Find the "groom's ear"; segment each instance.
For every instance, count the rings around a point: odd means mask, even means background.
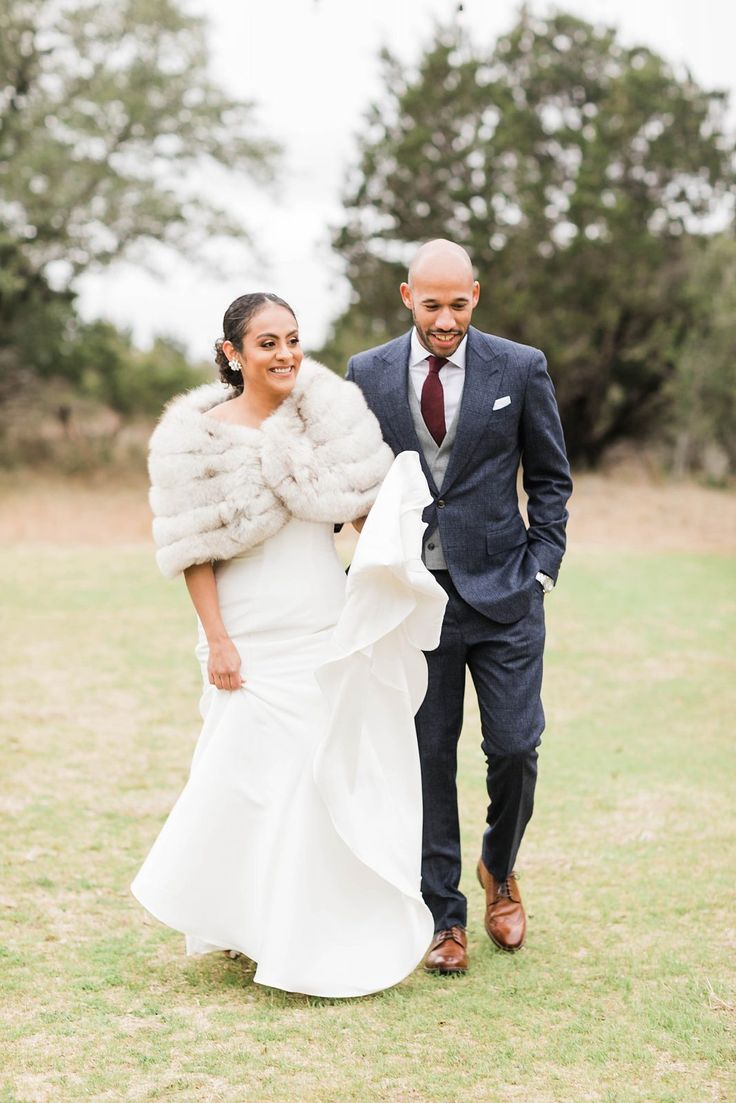
[[[407,309],[412,310],[413,306],[413,301],[410,287],[408,283],[405,282],[400,285],[400,292],[403,303]]]

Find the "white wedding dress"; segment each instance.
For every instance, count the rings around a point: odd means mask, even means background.
[[[433,935],[433,920],[420,895],[422,805],[418,755],[413,719],[426,691],[426,660],[421,652],[438,646],[446,595],[421,563],[422,509],[431,499],[416,453],[406,451],[395,459],[361,534],[347,579],[334,547],[332,526],[293,519],[271,539],[216,568],[218,595],[226,627],[242,655],[245,686],[237,692],[220,691],[206,682],[207,643],[201,630],[197,651],[206,681],[200,708],[204,719],[188,782],[131,888],[148,912],[185,934],[189,953],[236,949],[257,962],[256,982],[285,990],[331,997],[358,996],[389,987],[408,975],[421,960]]]

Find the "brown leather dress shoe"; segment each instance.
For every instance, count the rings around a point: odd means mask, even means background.
[[[425,960],[425,969],[430,972],[446,975],[463,973],[468,969],[467,940],[466,932],[463,927],[455,926],[454,927],[436,932]]]
[[[477,868],[478,879],[486,894],[485,930],[492,941],[500,949],[512,952],[517,950],[522,946],[526,931],[526,917],[515,875],[511,873],[502,881],[497,881],[480,858]]]

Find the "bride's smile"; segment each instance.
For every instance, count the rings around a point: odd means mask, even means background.
[[[303,359],[298,330],[293,317],[284,307],[274,304],[261,309],[244,335],[238,358],[241,362],[245,389],[252,393],[277,394],[280,399],[293,386]]]

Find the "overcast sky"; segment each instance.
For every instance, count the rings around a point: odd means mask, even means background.
[[[230,92],[256,101],[258,129],[285,147],[278,188],[266,195],[237,182],[226,201],[253,228],[262,259],[254,260],[245,247],[226,276],[170,256],[165,270],[155,275],[129,263],[120,263],[105,272],[87,275],[80,284],[80,306],[85,317],[104,317],[131,328],[138,343],[147,344],[156,333],[176,335],[194,356],[208,357],[228,303],[243,291],[272,289],[290,301],[299,316],[303,343],[307,351],[321,344],[330,322],[347,301],[347,287],[329,244],[330,226],[339,221],[341,191],[347,167],[355,162],[362,116],[370,103],[382,95],[377,51],[385,44],[409,62],[417,58],[437,19],[462,18],[478,44],[490,44],[515,22],[518,0],[465,0],[463,15],[457,16],[457,0],[188,0],[188,8],[208,14],[213,63]],[[557,5],[591,20],[618,26],[625,44],[646,43],[674,62],[687,65],[702,85],[730,90],[733,105],[735,87],[736,3],[726,0],[569,0]],[[534,11],[545,12],[548,4],[532,3]]]

